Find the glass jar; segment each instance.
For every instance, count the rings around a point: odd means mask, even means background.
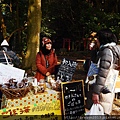
[[[39,86],[44,87],[44,91],[46,88],[46,84],[45,79],[40,79],[39,83],[38,84]]]

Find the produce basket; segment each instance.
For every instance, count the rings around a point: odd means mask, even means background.
[[[14,88],[16,89],[4,88],[0,87],[1,92],[7,97],[5,98],[12,99],[17,99],[23,97],[25,97],[28,92],[32,89],[32,86],[27,86],[23,88]]]

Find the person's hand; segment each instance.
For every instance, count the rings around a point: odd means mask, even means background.
[[[94,104],[99,104],[99,95],[94,93],[92,95],[92,99]]]
[[[49,76],[50,74],[50,72],[48,72],[47,71],[46,76]]]

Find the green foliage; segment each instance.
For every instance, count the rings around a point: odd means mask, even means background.
[[[10,40],[10,44],[11,42],[12,48],[13,50],[21,52],[22,50],[24,51],[26,47],[27,37],[27,31],[22,31],[24,30],[19,28],[25,27],[24,26],[27,21],[28,5],[28,0],[1,0],[0,7],[1,7],[1,11],[4,21],[4,25],[5,23],[7,33],[11,34],[12,32],[16,31],[11,37]],[[18,31],[15,30],[19,29]]]
[[[77,0],[41,0],[42,17],[41,36],[47,36],[52,37],[56,39],[61,38],[69,38],[74,41],[77,40],[81,41],[83,37],[89,37],[90,33],[93,31],[97,31],[101,29],[102,28],[107,27],[111,29],[118,37],[120,39],[120,14],[119,12],[115,12],[114,13],[112,3],[115,1],[109,1],[109,4],[105,2],[105,6],[107,6],[104,11],[101,9],[103,9],[101,3],[97,1],[100,4],[94,3],[96,1],[91,0],[94,4],[86,2],[87,1]],[[12,8],[10,11],[10,0],[1,0],[0,6],[3,14],[3,16],[7,30],[8,33],[10,33],[24,25],[27,21],[28,5],[29,0],[11,0]],[[27,47],[26,45],[27,39],[27,30],[25,30],[21,32],[21,45],[23,50],[25,51]],[[14,34],[16,37],[17,40],[17,34]]]
[[[10,7],[10,1],[6,0],[2,0],[1,4],[0,5],[2,12],[5,23],[6,27],[7,25],[7,29],[8,33],[10,33],[14,31],[14,30],[20,28],[18,27],[24,26],[24,24],[27,20],[27,16],[28,4],[28,0],[19,0],[21,1],[11,0],[12,7],[11,5]],[[18,12],[17,10],[18,8]]]
[[[120,22],[120,17],[119,13],[109,12],[111,13],[109,13],[104,11],[100,11],[103,10],[97,6],[96,7],[89,3],[85,1],[75,0],[68,0],[70,1],[62,0],[54,1],[56,0],[47,1],[49,0],[45,0],[43,1],[42,2],[42,15],[43,13],[42,27],[47,28],[46,30],[47,31],[46,34],[52,30],[52,31],[56,31],[54,33],[55,35],[53,36],[62,36],[62,38],[67,37],[71,38],[73,40],[82,40],[81,38],[85,37],[89,37],[90,33],[93,31],[97,31],[102,28],[107,28],[105,27],[112,29],[112,31],[116,33],[119,38],[120,25],[119,20]],[[50,29],[50,31],[48,30],[47,29]],[[108,10],[110,11],[110,9]],[[107,9],[106,11],[108,11]],[[44,30],[43,28],[42,30]]]

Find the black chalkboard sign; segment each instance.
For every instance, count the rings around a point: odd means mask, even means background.
[[[62,82],[61,85],[62,92],[62,96],[63,114],[64,120],[76,120],[80,118],[80,116],[84,115],[85,111],[85,101],[84,96],[85,98],[84,91],[84,84],[83,80],[75,80],[77,81],[66,82]]]
[[[56,79],[60,79],[62,82],[71,81],[72,79],[72,77],[75,71],[77,64],[77,62],[70,60],[66,59],[65,57],[62,61],[57,73],[56,77],[58,78]]]

